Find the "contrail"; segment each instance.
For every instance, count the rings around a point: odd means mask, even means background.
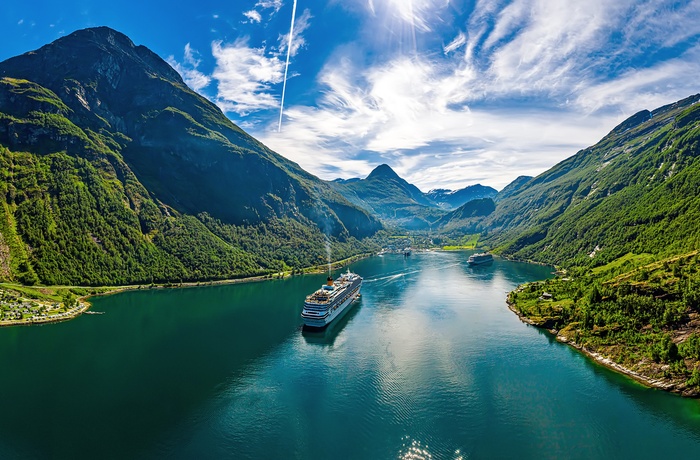
[[[281,99],[280,111],[278,127],[278,133],[281,132],[281,128],[283,111],[286,88],[288,71],[289,64],[292,45],[294,23],[297,5],[297,0],[294,0],[289,37],[288,43],[288,47],[286,60],[284,77],[282,94]]]

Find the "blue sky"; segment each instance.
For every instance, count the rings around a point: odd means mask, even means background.
[[[80,28],[105,25],[127,34],[135,43],[147,46],[173,65],[191,87],[218,104],[232,120],[270,147],[323,179],[364,176],[382,162],[391,165],[399,174],[425,191],[439,187],[454,189],[477,183],[501,188],[519,175],[536,175],[601,138],[620,121],[644,108],[651,109],[700,92],[700,1],[567,0],[298,0],[281,129],[277,129],[294,0],[228,1],[138,1],[102,2],[70,1],[1,2],[0,8],[0,60],[32,50]]]

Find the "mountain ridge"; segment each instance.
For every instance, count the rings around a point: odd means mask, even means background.
[[[332,186],[356,205],[376,215],[387,224],[411,230],[420,230],[429,228],[432,222],[442,216],[443,212],[432,202],[414,185],[409,183],[398,175],[391,167],[385,164],[380,164],[366,178],[354,181],[337,181],[329,182]]]
[[[651,111],[641,111],[621,123],[595,145],[582,150],[522,185],[516,193],[499,201],[496,211],[482,222],[481,228],[489,230],[488,242],[507,256],[567,265],[574,264],[604,264],[629,252],[655,252],[664,255],[696,249],[699,230],[694,225],[698,201],[695,187],[700,187],[695,177],[700,165],[697,161],[700,143],[700,95],[695,95]],[[657,241],[653,249],[648,247],[650,241]]]
[[[425,195],[440,207],[450,211],[455,210],[467,203],[471,201],[486,198],[493,198],[497,196],[498,191],[491,187],[478,184],[474,184],[458,190],[435,189],[428,192]]]
[[[255,140],[226,118],[216,106],[187,87],[174,69],[144,46],[136,46],[128,37],[109,28],[102,27],[80,30],[36,50],[0,62],[0,153],[7,168],[0,186],[5,195],[0,246],[10,254],[5,278],[66,284],[117,284],[148,281],[214,279],[264,273],[280,268],[313,265],[325,259],[326,239],[340,257],[364,247],[358,240],[378,232],[382,225],[365,211],[353,205],[325,183]],[[299,251],[277,251],[255,242],[264,238],[273,246],[293,242],[299,245]],[[24,182],[29,175],[37,176],[32,186]],[[74,268],[58,269],[56,261]]]
[[[441,219],[472,201],[495,197],[498,192],[493,188],[479,184],[471,185],[459,190],[435,189],[426,193],[402,178],[388,164],[380,164],[363,179],[357,178],[346,179],[338,178],[330,183],[357,205],[376,215],[389,225],[412,230],[428,230],[437,228],[438,222],[448,222]]]

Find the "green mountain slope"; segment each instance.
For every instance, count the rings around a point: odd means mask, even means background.
[[[700,94],[650,112],[641,111],[622,123],[596,145],[580,152],[537,177],[515,187],[499,201],[495,212],[480,224],[490,230],[486,242],[506,255],[562,265],[567,269],[558,279],[522,285],[508,296],[511,307],[527,322],[550,330],[560,341],[568,343],[597,360],[651,386],[696,397],[700,394],[700,275],[697,266],[700,243]]]
[[[625,254],[647,252],[660,255],[673,255],[691,251],[700,246],[700,137],[700,94],[650,112],[640,112],[617,127],[596,145],[580,152],[525,184],[511,195],[500,201],[495,212],[481,223],[489,231],[488,243],[508,256],[566,265],[603,265]]]
[[[359,180],[339,181],[329,182],[333,187],[355,204],[372,213],[388,224],[412,230],[428,229],[432,223],[444,215],[445,211],[441,210],[416,187],[400,177],[385,163],[376,168],[364,179]]]
[[[521,188],[522,188],[533,178],[530,176],[519,176],[495,195],[494,201],[498,202],[515,194],[519,192]]]
[[[0,63],[0,160],[3,164],[0,189],[4,196],[0,226],[0,278],[27,282],[92,284],[209,279],[248,275],[281,268],[306,266],[326,259],[326,241],[340,257],[364,249],[358,240],[377,232],[380,222],[342,197],[330,186],[273,152],[231,123],[216,106],[190,90],[168,64],[143,46],[135,46],[126,36],[107,28],[81,30],[34,51]]]
[[[474,233],[478,231],[479,225],[483,218],[492,214],[496,208],[494,201],[490,198],[483,198],[470,201],[466,203],[457,209],[444,216],[434,223],[433,228],[437,229],[442,232],[452,233],[457,232],[464,234]]]
[[[559,340],[570,344],[595,357],[603,356],[616,365],[618,370],[629,373],[650,385],[697,398],[700,392],[700,282],[697,269],[698,252],[694,252],[656,261],[651,254],[635,255],[628,254],[612,263],[587,271],[575,270],[566,277],[522,286],[509,295],[509,302],[514,310],[529,323],[552,330]]]

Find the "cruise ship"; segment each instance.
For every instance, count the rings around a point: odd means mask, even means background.
[[[493,261],[493,256],[488,253],[478,253],[470,256],[466,262],[470,265],[476,265],[489,263]]]
[[[329,276],[326,283],[318,290],[306,297],[303,310],[301,316],[305,327],[317,329],[325,328],[334,320],[340,316],[359,295],[363,279],[358,275],[348,271],[335,280]]]

